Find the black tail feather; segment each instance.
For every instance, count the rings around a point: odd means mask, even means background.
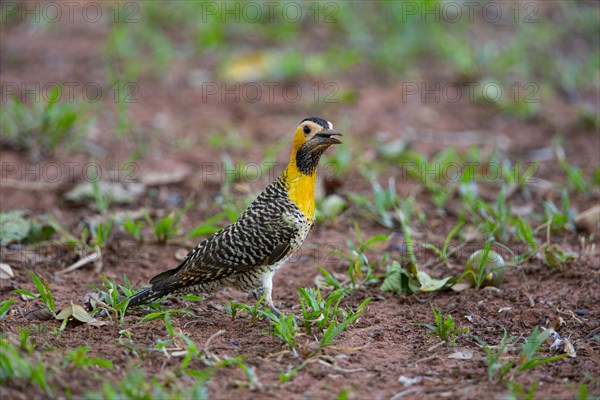
[[[155,300],[168,294],[170,291],[158,290],[158,291],[151,287],[140,292],[130,297],[129,301],[128,306],[135,306],[151,302]]]

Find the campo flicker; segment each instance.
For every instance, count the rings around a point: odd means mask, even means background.
[[[226,287],[233,287],[245,292],[252,292],[258,300],[265,295],[265,303],[275,314],[280,315],[272,300],[273,275],[304,242],[314,224],[315,201],[314,194],[318,164],[323,153],[332,145],[341,143],[335,136],[342,136],[329,121],[316,117],[311,117],[303,120],[295,131],[290,160],[284,172],[264,189],[237,221],[210,236],[196,246],[177,267],[161,273],[150,280],[152,286],[130,297],[129,306],[150,302],[171,293],[178,294],[194,293],[207,296]]]

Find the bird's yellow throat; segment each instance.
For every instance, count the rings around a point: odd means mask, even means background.
[[[288,191],[289,198],[295,203],[309,221],[313,222],[315,208],[314,195],[316,179],[316,171],[309,175],[301,173],[298,169],[296,163],[295,154],[293,154],[291,159],[283,174],[283,179]]]

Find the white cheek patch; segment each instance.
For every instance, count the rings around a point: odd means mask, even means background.
[[[328,122],[329,129],[333,129],[333,125],[330,121],[326,121]]]

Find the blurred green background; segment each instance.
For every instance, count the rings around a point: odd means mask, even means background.
[[[204,91],[206,83],[288,82],[321,83],[318,102],[305,95],[300,108],[316,113],[334,110],[334,114],[359,98],[359,88],[371,85],[384,94],[387,88],[400,87],[405,95],[416,88],[418,97],[426,90],[451,84],[452,90],[442,93],[442,102],[452,100],[458,89],[470,94],[467,103],[491,105],[509,119],[528,120],[549,119],[558,132],[568,125],[570,129],[597,130],[599,125],[600,55],[600,8],[598,1],[456,1],[423,0],[419,1],[228,2],[172,1],[121,2],[103,5],[102,20],[91,24],[95,8],[75,8],[75,25],[67,21],[65,5],[59,23],[50,21],[51,11],[45,10],[43,2],[3,2],[1,19],[4,36],[2,54],[3,80],[18,81],[20,69],[32,67],[27,51],[34,51],[36,41],[62,33],[92,32],[102,46],[85,49],[90,59],[77,66],[80,81],[87,71],[107,89],[120,85],[118,93],[107,93],[103,100],[115,95],[119,100],[110,105],[116,124],[104,129],[115,132],[118,137],[136,132],[136,124],[145,124],[130,112],[132,105],[126,100],[133,94],[127,84],[135,81],[158,85],[136,97],[140,100],[181,88],[172,83],[173,71],[187,71],[186,85]],[[31,116],[3,87],[4,109],[1,128],[4,143],[29,147],[41,146],[52,151],[59,143],[77,144],[86,130],[81,109],[74,103],[62,108],[42,103]],[[24,45],[11,44],[10,32],[29,36]],[[76,37],[62,37],[66,46],[53,49],[59,56]],[[58,82],[68,80],[68,74],[57,73]],[[138,141],[149,129],[137,129]],[[43,138],[32,138],[31,131],[42,132]],[[54,70],[44,65],[50,72],[46,79],[53,79]],[[22,10],[35,10],[38,3],[38,16]],[[96,109],[91,114],[95,117],[103,112]],[[325,82],[335,82],[335,86],[326,87]]]

